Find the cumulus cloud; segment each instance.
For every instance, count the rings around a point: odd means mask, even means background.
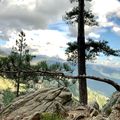
[[[65,7],[70,5],[69,1],[62,0],[58,0],[56,5],[56,0],[27,0],[29,1],[23,0],[19,0],[19,2],[16,0],[11,1],[9,0],[4,0],[0,5],[1,11],[0,9],[1,13],[0,14],[1,22],[3,21],[7,21],[8,24],[14,27],[17,25],[22,25],[22,27],[31,28],[44,28],[50,23],[60,18],[69,7]]]
[[[0,47],[6,51],[7,52],[9,52],[10,48],[14,45],[16,38],[17,31],[19,31],[22,29],[20,28],[25,29],[26,34],[29,40],[28,44],[32,52],[32,53],[39,54],[45,54],[51,56],[57,55],[59,52],[59,56],[61,56],[61,58],[65,58],[64,51],[66,47],[66,43],[68,42],[68,37],[62,33],[56,30],[47,30],[49,24],[62,20],[62,17],[65,13],[65,11],[68,11],[72,6],[69,1],[69,0],[21,0],[11,0],[13,1],[7,0],[1,0],[0,5],[0,38],[3,40],[8,40],[4,46],[2,44]],[[119,32],[119,29],[114,27],[117,27],[114,22],[108,20],[109,17],[114,14],[119,17],[120,14],[118,10],[120,9],[120,3],[116,0],[93,0],[90,5],[89,3],[87,8],[91,7],[95,15],[98,16],[98,20],[100,24],[101,25],[97,27],[93,27],[85,26],[85,31],[86,36],[95,37],[93,38],[99,39],[100,37],[99,32],[95,32],[100,28],[105,27],[111,26],[115,32]],[[77,25],[73,26],[69,28],[73,36],[71,37],[76,37],[77,35]]]
[[[108,27],[112,27],[110,28],[115,29],[114,27],[116,27],[116,24],[114,20],[112,21],[109,19],[114,15],[116,17],[120,18],[120,2],[117,0],[92,0],[90,7],[93,13],[96,17],[99,24],[99,26],[93,27],[85,26],[85,30],[86,36],[90,37],[88,36],[90,35],[91,37],[91,34],[99,34],[95,32],[98,31],[100,32],[98,33],[101,33],[101,29]],[[72,35],[77,36],[77,32],[76,28],[78,27],[74,26],[73,27],[75,28],[70,29],[74,34]],[[100,39],[100,36],[99,37]]]
[[[11,0],[13,1],[7,0],[1,0],[0,5],[0,26],[1,30],[14,29],[19,29],[23,28],[26,29],[38,29],[47,28],[48,24],[52,23],[58,20],[62,19],[62,17],[70,6],[70,4],[69,0],[34,0]]]
[[[99,22],[101,26],[105,27],[109,26],[113,26],[115,24],[112,22],[108,21],[108,18],[112,16],[112,15],[117,13],[119,11],[120,7],[120,2],[117,0],[96,0],[98,1],[94,0],[92,2],[92,9],[96,16],[98,16],[98,22]]]
[[[66,44],[67,44],[69,40],[67,38],[65,34],[60,32],[56,30],[50,30],[44,29],[46,30],[31,30],[33,31],[24,30],[24,31],[26,34],[26,43],[27,43],[31,53],[35,55],[46,55],[50,57],[57,56],[58,56],[63,59],[66,59],[65,52],[65,50],[67,46]],[[7,41],[5,45],[2,46],[2,47],[5,51],[6,52],[8,53],[15,44],[15,41],[17,37],[17,34],[14,32],[11,36],[11,38]]]
[[[61,58],[65,58],[64,52],[63,49],[65,49],[66,43],[67,41],[68,43],[67,37],[64,36],[63,33],[57,32],[59,31],[47,30],[49,25],[58,21],[61,21],[63,16],[67,10],[71,8],[71,4],[70,4],[69,0],[22,0],[11,0],[13,1],[7,0],[1,0],[0,3],[0,39],[5,40],[6,40],[6,44],[0,44],[0,50],[1,48],[4,52],[9,53],[12,46],[14,46],[18,31],[23,30],[25,30],[27,37],[29,40],[28,44],[32,52],[32,53],[39,54],[44,54],[50,56],[58,55],[58,53]],[[30,38],[31,36],[31,40]]]

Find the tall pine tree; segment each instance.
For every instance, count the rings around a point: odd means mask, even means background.
[[[116,56],[120,56],[120,50],[115,50],[111,48],[108,44],[108,41],[104,40],[94,41],[94,40],[90,38],[89,37],[85,43],[85,56],[86,60],[92,60],[96,59],[96,56],[99,56],[101,52],[102,53],[107,56],[111,55]],[[68,44],[68,48],[66,49],[66,53],[68,57],[69,62],[70,61],[77,62],[78,56],[78,50],[77,52],[78,46],[76,41],[72,42],[69,42]],[[78,23],[78,19],[79,7],[77,6],[75,6],[71,11],[67,12],[64,18],[66,22],[70,24],[74,24]],[[99,25],[95,18],[94,14],[93,16],[91,9],[87,10],[84,9],[84,24],[92,27],[93,26]],[[69,0],[72,2],[78,2],[78,0]],[[93,0],[85,0],[85,2],[90,2]]]
[[[70,42],[68,43],[68,47],[66,51],[66,53],[68,56],[68,60],[75,61],[73,62],[78,62],[78,75],[86,75],[86,64],[85,66],[86,59],[88,60],[92,60],[102,52],[104,54],[108,56],[109,55],[120,56],[120,51],[118,50],[114,50],[109,46],[107,41],[95,41],[89,38],[85,44],[85,40],[84,25],[92,26],[97,25],[98,25],[94,16],[90,10],[86,10],[84,9],[85,3],[87,1],[91,2],[90,1],[92,0],[70,0],[72,2],[78,2],[78,6],[73,8],[72,11],[66,13],[65,20],[68,21],[66,22],[71,24],[76,23],[78,23],[78,35],[77,42]],[[83,78],[79,80],[79,85],[80,99],[80,103],[86,105],[88,100],[87,95],[87,85],[86,80],[87,79]]]

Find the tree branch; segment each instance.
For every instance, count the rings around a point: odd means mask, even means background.
[[[60,79],[64,78],[73,79],[87,78],[90,79],[97,81],[103,82],[113,86],[117,91],[120,91],[120,85],[112,80],[104,78],[102,78],[94,76],[83,75],[79,76],[73,76],[65,75],[65,74],[61,72],[57,72],[43,71],[39,70],[35,71],[31,70],[29,71],[25,71],[21,70],[23,71],[18,71],[29,75],[33,75],[31,74],[35,73],[41,76],[51,76],[52,78],[52,76],[56,77]],[[4,73],[9,74],[10,73],[15,74],[19,72],[17,71],[4,71],[0,70],[0,76],[4,76]]]

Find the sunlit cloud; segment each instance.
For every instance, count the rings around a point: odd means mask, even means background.
[[[51,57],[56,56],[58,56],[63,59],[66,59],[65,52],[66,47],[67,49],[67,44],[69,41],[65,34],[62,33],[56,30],[31,30],[33,31],[24,30],[24,31],[26,34],[26,43],[27,43],[31,53],[35,55],[46,55]],[[5,49],[5,48],[10,51],[11,49],[15,44],[16,38],[17,38],[17,34],[15,33],[16,32],[12,33],[10,38],[9,41],[8,40],[4,46],[3,44],[4,51]]]

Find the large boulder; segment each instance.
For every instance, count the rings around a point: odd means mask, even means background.
[[[64,87],[59,87],[61,88],[48,88],[36,91],[36,92],[21,96],[17,98],[7,107],[0,113],[1,117],[2,115],[2,120],[29,120],[33,118],[39,118],[39,114],[46,112],[50,112],[53,113],[58,112],[62,114],[65,114],[66,112],[65,106],[66,108],[72,100],[72,95],[68,90],[68,89]],[[32,116],[35,114],[35,117]],[[33,120],[38,120],[36,119],[35,119]]]

